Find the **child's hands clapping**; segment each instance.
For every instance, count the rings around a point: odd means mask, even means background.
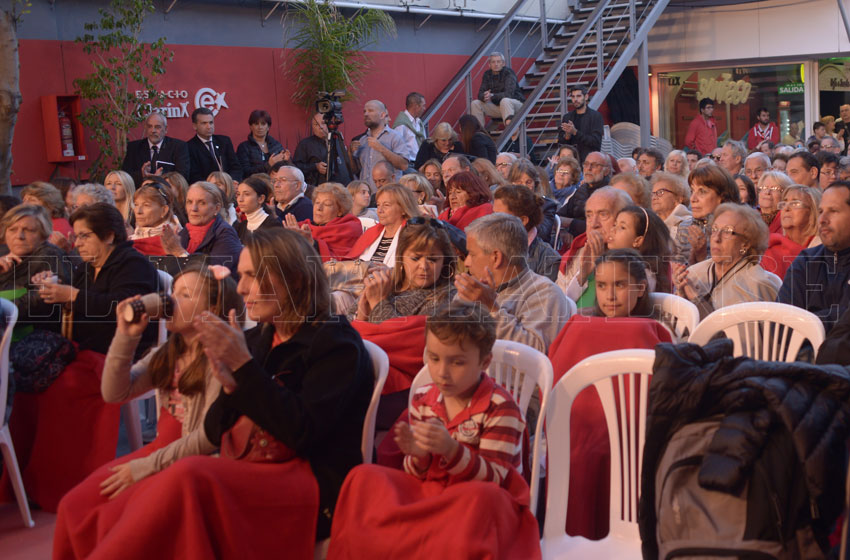
[[[395,427],[395,434],[394,438],[401,451],[406,455],[410,455],[419,459],[425,459],[429,454],[427,451],[417,445],[410,425],[405,422],[398,422]]]
[[[457,450],[458,442],[452,438],[445,426],[437,418],[432,418],[424,422],[417,422],[412,426],[413,438],[417,446],[435,455],[439,455],[448,458],[453,457]]]

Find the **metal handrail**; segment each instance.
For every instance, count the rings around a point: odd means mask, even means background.
[[[518,11],[520,10],[527,0],[517,0],[513,7],[505,15],[491,33],[448,83],[441,93],[438,96],[429,106],[421,118],[423,122],[427,124],[429,120],[446,99],[454,90],[469,74],[472,69],[478,62],[481,57],[485,52],[489,54],[490,50],[513,20]]]
[[[497,148],[501,149],[513,133],[520,127],[520,123],[524,123],[525,118],[557,75],[564,69],[565,62],[574,52],[578,46],[585,38],[588,32],[596,23],[603,12],[613,0],[605,0],[600,2],[553,63],[550,68],[520,108],[514,113],[514,117],[496,141]],[[525,137],[520,139],[520,146],[525,147]]]
[[[559,105],[562,113],[566,111],[567,60],[590,33],[596,33],[596,61],[595,68],[589,64],[580,75],[579,80],[588,73],[596,71],[596,79],[590,79],[590,87],[595,84],[597,88],[589,104],[591,108],[598,109],[615,83],[615,78],[619,76],[634,56],[660,15],[668,5],[669,0],[659,0],[653,4],[645,6],[640,15],[635,15],[635,0],[630,0],[628,44],[623,48],[627,40],[626,36],[616,45],[614,55],[609,62],[603,61],[604,42],[601,36],[602,15],[614,0],[608,0],[599,3],[591,14],[550,67],[549,71],[544,75],[497,140],[496,144],[499,149],[505,146],[511,135],[521,128],[522,132],[519,139],[520,148],[523,153],[526,145],[525,120],[533,108],[551,88],[556,77],[560,74],[561,95]],[[551,116],[546,124],[547,129],[552,120]],[[622,14],[618,22],[626,15]]]

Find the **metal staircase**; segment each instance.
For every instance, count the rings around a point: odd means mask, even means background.
[[[527,100],[495,142],[500,151],[508,144],[513,133],[519,132],[519,150],[524,156],[528,137],[541,160],[555,149],[561,116],[569,111],[567,87],[576,84],[587,85],[591,98],[590,107],[595,109],[599,107],[625,68],[638,54],[644,70],[639,73],[641,108],[642,133],[648,138],[649,115],[645,39],[670,0],[572,0],[571,17],[560,25],[547,24],[544,11],[539,22],[527,30],[523,42],[540,31],[540,39],[535,46],[539,55],[534,63],[524,74],[517,72]],[[477,90],[483,69],[481,61],[504,36],[506,51],[510,54],[511,34],[517,35],[517,28],[513,21],[526,0],[520,0],[496,27],[434,102],[423,117],[426,121],[442,113],[447,115],[449,107],[457,108],[461,95],[465,92],[467,113]]]
[[[591,95],[590,107],[597,110],[623,71],[643,46],[650,30],[670,0],[583,0],[574,8],[572,20],[562,26],[551,38],[543,53],[521,82],[526,92],[526,101],[513,120],[496,142],[500,149],[509,143],[511,134],[519,130],[521,151],[527,143],[521,140],[525,134],[532,140],[536,150],[545,153],[557,142],[557,132],[561,116],[570,110],[567,103],[567,87],[577,84],[586,85]],[[638,78],[646,80],[646,91],[641,97],[645,105],[648,120],[648,88],[647,71]]]

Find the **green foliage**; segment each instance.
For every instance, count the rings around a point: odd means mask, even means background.
[[[296,87],[291,101],[308,109],[313,106],[318,91],[348,90],[347,98],[352,97],[371,65],[370,58],[361,50],[376,43],[382,34],[396,37],[396,28],[393,20],[387,13],[374,9],[358,10],[348,18],[327,1],[306,0],[300,3],[290,5],[290,10],[284,20],[285,37],[284,44],[289,49],[284,64],[284,74]]]
[[[166,63],[173,59],[173,52],[166,48],[164,36],[149,44],[143,43],[139,40],[145,18],[155,11],[153,0],[111,0],[107,9],[99,9],[100,21],[84,24],[85,34],[75,40],[83,45],[84,52],[90,56],[93,72],[85,77],[74,80],[74,85],[81,98],[91,102],[79,118],[100,148],[100,153],[93,163],[89,173],[92,178],[102,178],[105,173],[119,166],[126,150],[129,131],[140,124],[151,108],[159,105],[163,98],[156,88],[158,77],[164,74]]]

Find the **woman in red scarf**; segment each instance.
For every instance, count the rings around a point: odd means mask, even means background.
[[[153,256],[163,256],[167,254],[162,244],[162,235],[164,228],[168,226],[179,232],[183,228],[175,217],[173,212],[174,204],[172,192],[166,185],[165,181],[157,177],[146,179],[134,194],[134,204],[135,226],[133,234],[129,236],[134,243],[134,248],[144,255]]]
[[[449,207],[440,214],[439,218],[461,229],[465,229],[467,225],[479,217],[492,213],[493,209],[491,204],[492,198],[489,188],[481,178],[471,172],[465,171],[456,174],[447,181]]]
[[[313,219],[298,223],[292,213],[286,216],[285,227],[299,232],[315,247],[324,261],[341,258],[348,253],[363,233],[363,227],[361,221],[351,213],[353,200],[347,189],[340,183],[327,182],[316,187],[313,194]]]
[[[188,221],[185,229],[176,234],[171,227],[164,227],[162,234],[162,244],[165,252],[178,261],[164,263],[164,267],[174,275],[193,257],[202,258],[207,265],[223,265],[235,272],[242,245],[235,230],[221,218],[220,213],[223,203],[222,193],[214,184],[206,182],[197,182],[191,185],[187,193],[186,206]]]
[[[782,201],[777,205],[781,213],[782,234],[772,233],[769,238],[768,247],[762,258],[761,265],[763,269],[784,278],[785,274],[793,261],[802,249],[815,246],[820,244],[820,240],[817,235],[818,225],[818,209],[821,197],[821,191],[817,188],[798,185],[793,185],[786,188]]]

